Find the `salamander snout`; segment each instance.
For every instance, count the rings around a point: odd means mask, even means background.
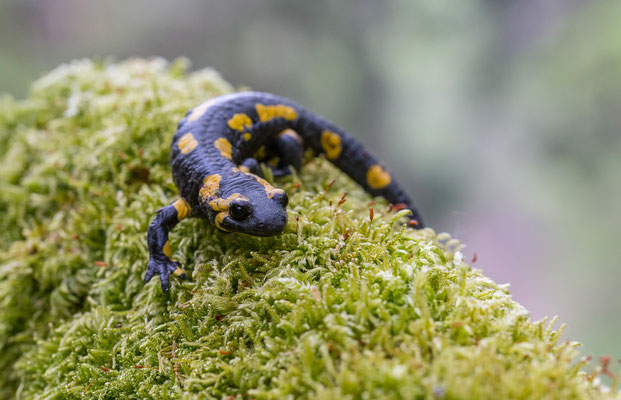
[[[285,229],[288,219],[287,210],[281,205],[288,200],[286,196],[278,200],[273,199],[269,199],[261,204],[254,205],[253,213],[247,220],[239,223],[240,232],[256,236],[271,236],[279,234]]]
[[[249,233],[258,236],[271,236],[276,235],[280,233],[285,229],[288,219],[287,213],[285,209],[281,209],[276,212],[271,214],[269,218],[259,220],[253,228],[253,232]]]

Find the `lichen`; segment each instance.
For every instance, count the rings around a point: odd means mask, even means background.
[[[146,285],[142,280],[147,261],[146,230],[154,211],[176,198],[168,163],[169,144],[178,121],[191,106],[233,89],[212,70],[187,72],[187,61],[135,60],[112,64],[83,60],[59,67],[35,83],[27,100],[0,99],[0,372],[0,397],[45,399],[86,398],[280,399],[285,398],[434,398],[457,399],[492,398],[617,398],[618,376],[608,391],[598,383],[599,370],[590,374],[583,371],[586,361],[577,359],[577,343],[559,341],[561,329],[553,330],[554,321],[531,321],[527,311],[512,300],[506,286],[496,284],[462,259],[459,241],[429,229],[417,231],[404,227],[405,212],[393,213],[382,199],[373,199],[322,158],[308,159],[300,173],[275,182],[290,194],[289,223],[284,234],[266,239],[218,232],[204,220],[185,220],[170,235],[174,253],[191,277],[186,283],[173,278],[171,292],[162,295],[157,279]]]

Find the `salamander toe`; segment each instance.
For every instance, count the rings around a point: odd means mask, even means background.
[[[180,264],[178,262],[169,260],[161,260],[154,258],[150,258],[149,261],[147,271],[144,278],[144,282],[149,282],[156,273],[160,278],[162,291],[165,293],[169,290],[170,274],[173,274],[184,280],[188,278],[184,271],[180,268]]]

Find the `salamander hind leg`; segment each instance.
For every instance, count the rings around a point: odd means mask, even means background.
[[[181,279],[186,279],[186,275],[178,262],[171,259],[172,253],[168,236],[171,229],[179,222],[190,214],[190,208],[188,204],[185,200],[180,198],[170,205],[158,210],[157,215],[149,226],[147,238],[150,257],[149,259],[147,271],[144,278],[145,282],[150,281],[155,274],[159,275],[163,292],[166,293],[169,288],[169,275],[174,274]]]

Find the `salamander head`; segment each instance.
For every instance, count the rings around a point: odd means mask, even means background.
[[[214,223],[220,229],[225,231],[243,233],[255,236],[271,236],[279,234],[284,230],[287,223],[287,214],[286,207],[288,203],[288,198],[284,190],[275,188],[262,179],[248,173],[242,180],[238,179],[234,188],[239,190],[224,198],[216,198],[208,203],[215,212]]]

